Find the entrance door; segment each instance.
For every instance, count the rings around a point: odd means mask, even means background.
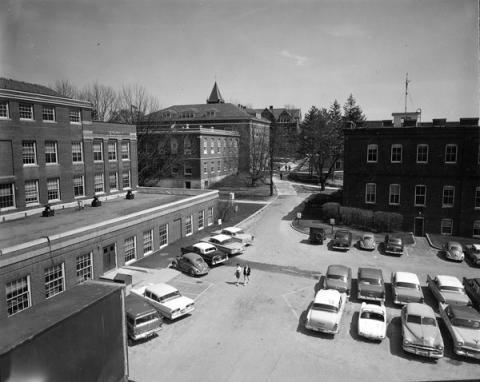
[[[186,189],[190,189],[191,187],[191,182],[189,181],[185,181],[185,187]]]
[[[424,218],[422,217],[415,217],[414,220],[414,235],[417,236],[424,236]]]
[[[173,222],[172,228],[169,233],[169,238],[171,243],[174,242],[182,237],[182,227],[181,220],[179,217],[177,220],[176,218]]]
[[[116,268],[116,257],[115,244],[112,244],[105,247],[103,247],[103,272],[106,272],[112,269]]]

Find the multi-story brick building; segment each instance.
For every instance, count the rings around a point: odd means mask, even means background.
[[[343,197],[344,205],[380,211],[397,212],[403,215],[403,229],[413,231],[415,235],[420,236],[427,232],[470,237],[480,237],[480,129],[478,125],[478,118],[462,118],[458,121],[452,122],[441,119],[435,119],[431,122],[419,122],[419,113],[393,113],[393,120],[375,121],[366,121],[352,129],[345,129],[344,182]]]

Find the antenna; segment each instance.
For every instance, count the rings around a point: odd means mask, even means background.
[[[407,102],[408,90],[408,86],[409,82],[411,82],[408,78],[408,72],[406,73],[405,88],[405,120],[407,116]]]

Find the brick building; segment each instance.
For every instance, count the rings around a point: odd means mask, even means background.
[[[393,113],[393,120],[373,121],[366,121],[354,128],[345,130],[344,178],[343,199],[344,205],[378,211],[396,212],[403,215],[403,228],[419,236],[429,233],[440,233],[446,235],[458,235],[468,237],[480,237],[480,131],[477,118],[462,118],[458,121],[452,122],[441,119],[435,119],[431,122],[419,122],[419,113]]]

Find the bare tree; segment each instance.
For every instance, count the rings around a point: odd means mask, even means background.
[[[255,186],[256,182],[261,179],[265,178],[265,173],[268,168],[269,150],[269,132],[268,128],[257,128],[253,127],[251,130],[250,143],[250,166],[249,173],[251,182],[251,186]]]
[[[56,92],[65,97],[72,98],[77,98],[79,93],[78,88],[73,85],[70,81],[66,79],[61,79],[63,80],[57,80],[53,86],[52,87]]]
[[[96,81],[90,85],[85,86],[79,93],[79,98],[90,102],[93,107],[93,112],[92,119],[105,122],[110,120],[117,111],[117,95],[115,91],[112,87],[100,84]]]
[[[148,93],[146,89],[142,86],[135,84],[133,85],[126,85],[122,87],[118,93],[118,103],[117,112],[112,116],[112,121],[125,123],[136,124],[139,122],[144,122],[149,120],[149,114],[160,109],[158,99]]]

